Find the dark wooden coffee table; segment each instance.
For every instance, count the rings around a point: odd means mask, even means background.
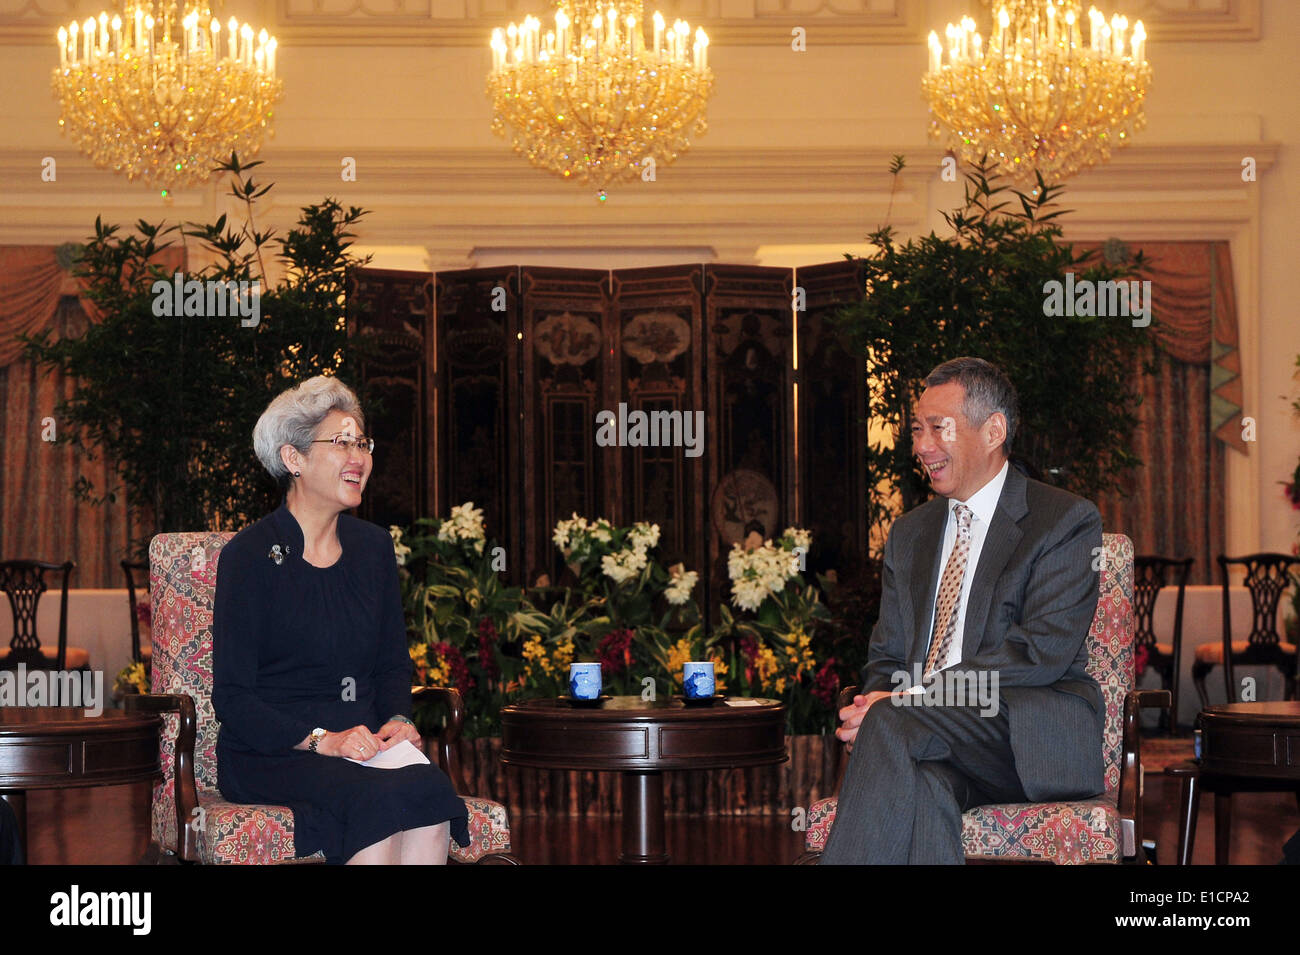
[[[0,795],[11,805],[17,817],[24,854],[26,850],[26,791],[112,785],[155,779],[160,776],[159,735],[162,720],[156,715],[130,714],[108,709],[98,716],[88,716],[83,708],[61,707],[0,707]]]
[[[599,708],[575,707],[562,700],[535,700],[502,708],[502,760],[504,764],[540,769],[611,771],[622,772],[623,842],[620,862],[665,864],[670,859],[665,844],[663,771],[751,767],[786,762],[784,704],[774,700],[755,700],[753,705],[733,705],[730,700],[705,707],[685,706],[679,699],[649,702],[633,696],[608,698]]]
[[[1231,795],[1235,792],[1300,791],[1300,701],[1221,704],[1205,708],[1197,718],[1202,734],[1201,761],[1170,768],[1167,772],[1182,779],[1182,803],[1179,834],[1179,864],[1191,864],[1201,791],[1215,794],[1215,865],[1228,865],[1231,822]]]

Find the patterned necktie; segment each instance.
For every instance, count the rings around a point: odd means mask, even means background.
[[[942,576],[937,599],[933,633],[922,679],[929,680],[942,661],[946,661],[955,635],[962,585],[971,543],[971,519],[973,513],[969,507],[959,503],[954,508],[957,519],[957,537]]]

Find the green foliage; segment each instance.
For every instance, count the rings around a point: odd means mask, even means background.
[[[255,202],[273,187],[256,183],[247,173],[261,163],[242,163],[234,155],[217,169],[231,175],[230,195],[243,204],[245,222],[236,228],[224,214],[211,224],[168,225],[137,222],[134,235],[96,219],[95,233],[81,249],[75,272],[87,281],[87,295],[103,314],[79,336],[53,341],[49,333],[28,340],[28,354],[40,365],[61,371],[75,382],[74,392],[55,409],[61,439],[89,456],[102,452],[115,465],[117,482],[96,488],[83,474],[76,483],[77,496],[97,504],[125,493],[128,504],[147,521],[140,549],[156,532],[237,527],[277,506],[280,493],[252,452],[251,429],[271,398],[293,384],[320,373],[346,375],[359,350],[347,340],[345,291],[350,271],[365,263],[350,253],[353,227],[365,213],[358,207],[345,208],[332,199],[302,209],[296,226],[282,238],[255,228]],[[218,317],[155,315],[153,282],[172,282],[173,275],[154,261],[158,253],[193,238],[213,263],[185,273],[185,279],[261,282],[260,321],[254,326],[242,326],[240,316]],[[275,288],[268,285],[263,261],[272,251],[286,274]]]
[[[479,512],[470,503],[454,510],[472,518],[462,523],[457,516],[447,520],[419,519],[406,533],[396,527],[390,528],[399,562],[406,621],[417,685],[456,686],[466,704],[465,736],[469,738],[500,734],[500,708],[507,701],[506,686],[518,679],[522,670],[521,645],[527,635],[545,631],[551,623],[528,602],[521,588],[504,586],[494,564],[497,548],[487,545]],[[436,732],[428,707],[418,707],[414,719],[423,733]]]
[[[835,321],[852,348],[868,358],[871,417],[883,420],[895,436],[891,447],[879,441],[868,448],[869,518],[879,540],[896,514],[926,500],[930,491],[910,445],[910,417],[925,375],[941,362],[963,355],[982,357],[999,366],[1017,387],[1022,419],[1011,450],[1052,482],[1089,498],[1118,487],[1123,474],[1140,463],[1130,449],[1139,398],[1131,376],[1150,347],[1149,329],[1133,327],[1127,317],[1045,317],[1044,284],[1074,271],[1077,280],[1116,280],[1140,273],[1145,264],[1140,252],[1124,269],[1093,260],[1094,252],[1079,254],[1061,241],[1060,210],[1053,205],[1062,188],[1039,181],[1033,196],[1000,185],[986,163],[967,173],[963,207],[943,214],[952,235],[927,234],[900,244],[888,224],[868,236],[877,251],[857,260],[863,271],[865,297],[842,310]],[[896,160],[890,170],[897,176],[903,165]]]

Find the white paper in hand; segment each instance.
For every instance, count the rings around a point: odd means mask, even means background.
[[[408,740],[404,740],[388,749],[380,752],[368,760],[364,761],[348,757],[349,761],[365,766],[374,768],[393,769],[400,768],[410,765],[429,764],[430,760]]]

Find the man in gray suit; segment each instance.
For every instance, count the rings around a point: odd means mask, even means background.
[[[1094,565],[1101,546],[1101,518],[1093,503],[1026,477],[1007,460],[1019,420],[1016,391],[1001,370],[981,359],[965,357],[945,362],[928,374],[912,428],[912,445],[939,496],[895,520],[885,546],[881,604],[858,697],[842,711],[838,737],[849,744],[851,755],[822,864],[962,863],[961,812],[977,804],[1084,798],[1104,790],[1101,742],[1105,710],[1099,687],[1086,672],[1086,638],[1096,608],[1099,582]],[[950,687],[973,682],[998,694],[994,707],[950,696],[939,705],[913,705],[936,694],[915,698],[917,674]]]

